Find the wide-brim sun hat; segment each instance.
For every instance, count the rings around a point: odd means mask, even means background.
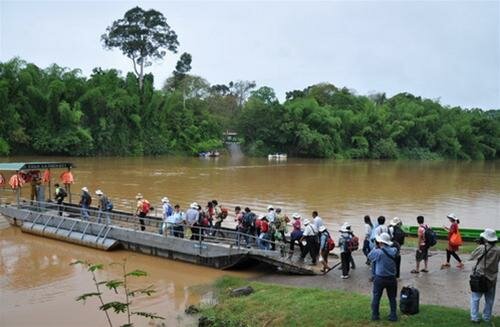
[[[397,217],[395,217],[390,221],[389,225],[392,226],[396,226],[402,223],[401,219]]]
[[[447,216],[448,219],[451,219],[456,221],[457,219],[456,215],[453,213],[449,213]]]
[[[480,235],[480,237],[484,238],[486,241],[491,242],[497,242],[498,240],[498,238],[495,230],[487,228]]]
[[[86,187],[82,187],[82,189],[81,190],[85,192],[88,192],[88,188]]]
[[[143,197],[144,196],[140,193],[138,193],[135,198],[138,199],[142,199]]]
[[[163,197],[161,200],[162,203],[169,203],[169,199],[167,197]]]
[[[274,210],[274,207],[271,205],[270,204],[267,208],[267,210]]]
[[[102,191],[98,189],[98,190],[95,191],[95,194],[99,196],[99,195],[103,195],[103,192]]]
[[[323,225],[319,227],[319,232],[322,232],[326,230],[326,227]]]
[[[342,226],[340,230],[340,232],[350,232],[351,230],[350,231],[351,226],[350,223],[346,222],[342,225]]]
[[[393,242],[392,243],[391,238],[389,234],[387,233],[383,233],[380,235],[376,236],[376,241],[380,243],[383,243],[389,246],[392,246]]]
[[[293,213],[292,218],[295,219],[300,219],[301,217],[301,215],[297,213]]]
[[[190,207],[193,209],[198,209],[199,206],[198,203],[194,202],[192,203],[191,203]]]
[[[306,218],[304,221],[304,225],[307,226],[309,223],[310,225],[310,220]]]

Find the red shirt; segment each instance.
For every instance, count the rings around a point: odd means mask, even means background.
[[[262,219],[260,224],[261,224],[260,228],[262,233],[267,233],[269,229],[269,225],[267,221],[263,220]]]

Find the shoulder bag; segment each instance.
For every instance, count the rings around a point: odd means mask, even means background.
[[[490,249],[486,249],[486,244],[485,246],[485,253],[482,254],[478,260],[475,266],[471,275],[470,276],[470,287],[472,292],[482,293],[486,293],[491,287],[491,283],[484,274],[480,274],[477,270],[478,265],[480,261],[483,257],[485,258],[484,263],[484,270],[486,267],[486,256],[489,250]]]

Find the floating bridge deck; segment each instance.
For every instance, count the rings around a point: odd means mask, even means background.
[[[312,275],[317,273],[312,267],[287,259],[277,245],[277,251],[259,249],[254,246],[248,248],[244,246],[243,235],[233,230],[227,229],[218,230],[219,235],[215,236],[207,234],[203,239],[193,240],[171,236],[165,236],[158,233],[160,219],[151,217],[145,219],[146,231],[141,231],[136,218],[129,214],[115,212],[111,213],[111,224],[100,223],[96,221],[97,212],[93,212],[89,221],[80,219],[78,207],[68,205],[64,207],[64,214],[59,217],[57,205],[48,203],[42,205],[0,205],[0,213],[24,232],[104,250],[110,250],[121,248],[146,254],[218,268],[225,269],[251,263],[264,263],[274,267],[280,271],[293,274]]]

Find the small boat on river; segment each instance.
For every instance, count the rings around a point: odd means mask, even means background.
[[[275,154],[269,154],[268,156],[268,160],[287,160],[287,154],[281,154],[277,153]]]
[[[461,236],[464,241],[474,241],[480,238],[480,234],[484,231],[483,229],[461,228],[459,228]],[[448,235],[448,231],[441,227],[431,227],[434,232],[435,230],[436,236],[440,239],[447,239]],[[418,226],[402,226],[402,229],[407,235],[417,237],[418,231]],[[497,236],[500,238],[500,231],[496,231]]]

